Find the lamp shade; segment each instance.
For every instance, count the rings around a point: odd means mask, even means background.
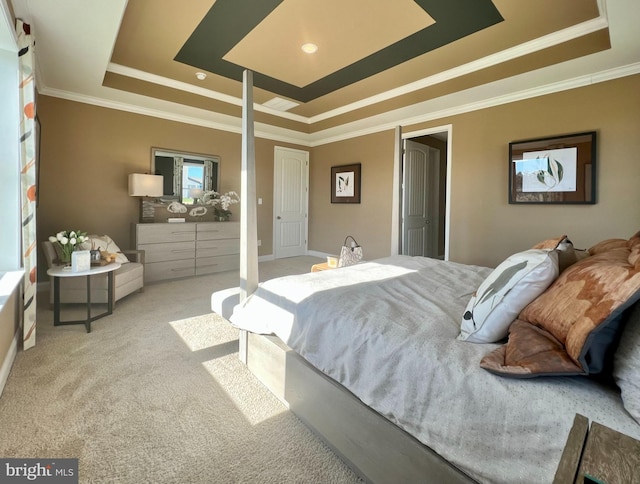
[[[137,174],[130,174],[128,181],[128,190],[130,196],[155,197],[163,195],[163,175]]]
[[[194,199],[198,199],[202,197],[204,193],[204,192],[202,189],[198,188],[193,188],[189,189],[189,197]]]

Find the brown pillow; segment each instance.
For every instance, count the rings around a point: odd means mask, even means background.
[[[622,244],[619,239],[608,239],[589,249],[590,256],[577,262],[564,271],[548,289],[521,312],[518,318],[518,324],[512,324],[508,344],[482,359],[481,366],[489,371],[512,376],[533,376],[540,375],[601,373],[608,367],[621,325],[623,312],[640,298],[640,236],[636,235]],[[558,342],[565,353],[560,365],[557,358],[548,358],[549,354],[559,351]],[[565,356],[575,364],[575,368],[566,365],[567,361]],[[537,355],[531,353],[533,347]]]
[[[615,249],[622,249],[627,248],[628,241],[624,239],[606,239],[596,244],[587,250],[590,255],[594,255],[605,252]]]

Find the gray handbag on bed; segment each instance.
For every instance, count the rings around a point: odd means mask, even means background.
[[[355,264],[361,260],[363,256],[363,252],[362,248],[355,240],[352,236],[347,236],[342,246],[338,262],[338,267],[343,267]],[[352,244],[348,245],[348,240],[351,239],[351,243]]]

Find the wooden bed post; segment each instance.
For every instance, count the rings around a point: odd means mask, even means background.
[[[255,157],[253,95],[253,72],[246,69],[243,73],[242,135],[241,186],[240,198],[241,204],[240,261],[240,293],[239,302],[241,303],[256,290],[258,283],[257,217],[256,196]],[[246,365],[247,361],[247,351],[248,333],[240,330],[239,341],[239,357]]]

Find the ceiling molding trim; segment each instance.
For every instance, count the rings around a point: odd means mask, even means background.
[[[407,108],[402,108],[390,113],[375,116],[337,127],[310,134],[310,146],[313,147],[394,129],[397,125],[408,126],[493,107],[519,101],[590,85],[632,75],[640,74],[640,62],[629,65],[611,69],[597,73],[583,76],[538,87],[465,104],[420,115],[401,118],[403,113],[408,114],[409,110],[420,110],[421,106],[429,102],[416,104]],[[371,126],[357,129],[357,125],[367,124]],[[390,115],[395,113],[397,117],[393,119],[387,119]]]
[[[221,101],[230,104],[241,106],[243,101],[237,97],[226,95],[221,93],[180,81],[136,69],[111,62],[109,62],[106,71],[116,74],[175,89],[192,93],[201,96]]]
[[[214,129],[237,134],[241,134],[241,118],[225,115],[216,114],[209,111],[192,108],[191,109],[199,111],[205,116],[217,116],[218,120],[209,120],[193,116],[189,116],[159,109],[144,107],[123,102],[114,101],[92,96],[74,93],[57,89],[45,88],[38,90],[39,94],[106,108],[172,121]],[[305,146],[309,146],[308,134],[274,126],[262,123],[256,123],[255,137]]]
[[[256,122],[256,137],[309,147],[313,147],[354,138],[392,129],[399,125],[408,126],[510,103],[607,81],[640,73],[640,62],[604,71],[509,94],[414,116],[409,111],[420,111],[428,101],[390,112],[314,133],[308,134]],[[226,115],[217,115],[218,121],[177,114],[159,109],[141,107],[123,102],[117,102],[96,97],[48,88],[38,89],[40,94],[103,107],[194,125],[240,134],[241,130],[241,119]],[[198,110],[205,116],[213,116],[210,111]]]
[[[242,106],[242,99],[215,91],[183,82],[113,63],[109,63],[106,71],[116,74],[171,88],[216,100],[238,106]],[[309,125],[309,118],[302,116],[266,107],[260,104],[254,103],[254,110],[260,112],[303,123]]]
[[[598,31],[608,27],[608,21],[602,13],[599,17],[519,45],[506,50],[423,79],[341,107],[312,117],[308,117],[266,108],[262,105],[253,103],[256,111],[310,125],[322,121],[360,109],[459,77],[563,43]],[[117,74],[168,87],[224,102],[238,106],[242,105],[242,99],[215,91],[114,63],[109,63],[107,71]]]
[[[608,20],[601,15],[594,19],[547,35],[477,60],[448,70],[423,79],[341,107],[309,118],[311,124],[337,116],[400,96],[450,80],[530,54],[598,31],[608,27]]]

